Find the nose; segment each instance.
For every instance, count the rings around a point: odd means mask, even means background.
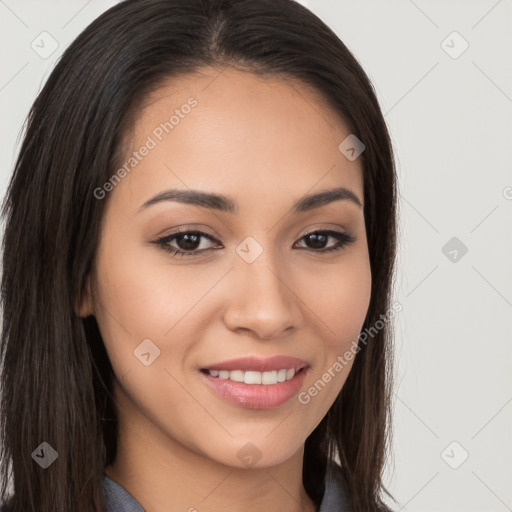
[[[231,331],[249,331],[251,335],[263,339],[279,338],[301,327],[303,321],[301,304],[300,291],[295,289],[290,270],[286,271],[271,258],[269,252],[265,251],[255,261],[249,263],[241,258],[236,258],[235,266],[229,274],[229,278],[224,315],[224,323]]]

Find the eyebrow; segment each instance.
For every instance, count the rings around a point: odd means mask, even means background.
[[[163,192],[146,201],[138,210],[141,211],[155,204],[165,201],[172,201],[199,206],[203,208],[217,210],[223,212],[235,214],[239,212],[238,205],[232,198],[221,194],[204,192],[195,190],[171,189]],[[351,190],[343,187],[339,187],[334,189],[328,190],[313,194],[307,195],[299,199],[292,205],[291,212],[295,214],[305,212],[328,204],[335,201],[345,200],[356,204],[358,207],[363,208],[362,202],[359,199]]]

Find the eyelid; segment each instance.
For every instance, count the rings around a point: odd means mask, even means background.
[[[174,229],[170,231],[165,230],[163,235],[157,235],[157,238],[152,241],[154,243],[172,238],[174,236],[186,233],[197,233],[206,238],[212,241],[219,242],[221,237],[209,228],[203,228],[204,224],[192,224],[190,225],[182,226]]]

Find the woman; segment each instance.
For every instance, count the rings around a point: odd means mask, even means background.
[[[369,79],[341,40],[309,10],[290,0],[125,0],[101,15],[67,48],[32,107],[19,156],[4,204],[2,373],[3,497],[5,512],[29,511],[286,510],[384,510],[382,472],[390,438],[391,332],[388,322],[395,250],[396,181],[390,137]],[[6,494],[10,467],[13,479],[13,497]]]

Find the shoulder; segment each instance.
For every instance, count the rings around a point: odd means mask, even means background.
[[[115,481],[113,480],[104,473],[103,476],[103,481],[104,493],[106,501],[106,512],[145,512],[142,507],[128,491]]]

